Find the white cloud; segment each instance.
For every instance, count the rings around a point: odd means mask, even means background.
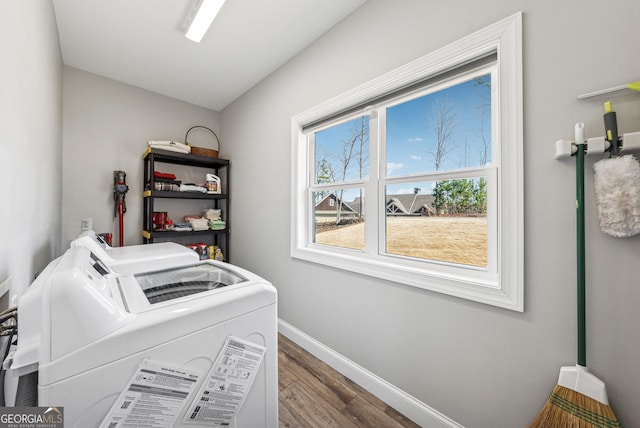
[[[387,175],[392,175],[394,171],[396,171],[401,170],[404,166],[404,164],[402,163],[398,163],[388,162],[387,165]]]
[[[421,160],[421,156],[419,155],[412,155],[411,158],[413,160]]]
[[[409,138],[408,141],[411,142],[421,142],[424,140],[420,137],[415,137],[417,138]]]

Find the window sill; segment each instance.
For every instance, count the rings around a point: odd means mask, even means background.
[[[309,247],[293,249],[291,257],[328,266],[426,290],[521,312],[523,311],[522,299],[513,293],[514,289],[506,290],[509,284],[501,283],[498,274],[472,267],[461,269],[459,265],[453,268],[445,264],[431,263],[429,268],[425,268],[426,263],[422,261],[416,262],[399,258],[397,263],[392,256],[374,256],[353,250],[331,248],[330,251],[314,245]]]

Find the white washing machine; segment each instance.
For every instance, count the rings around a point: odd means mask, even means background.
[[[169,242],[119,247],[112,247],[107,244],[92,230],[86,230],[70,243],[70,247],[82,246],[86,247],[108,267],[115,273],[124,274],[134,274],[150,269],[179,267],[200,261],[199,255],[194,251],[179,243]]]
[[[50,263],[18,302],[18,346],[12,357],[10,374],[27,378],[37,371],[37,405],[51,407],[63,407],[65,426],[82,428],[104,426],[110,428],[125,426],[177,426],[196,427],[229,426],[239,428],[278,427],[277,334],[277,293],[272,285],[257,275],[235,266],[210,260],[164,269],[162,262],[147,261],[148,266],[134,274],[116,275],[87,247],[79,245],[71,248],[62,256]],[[151,382],[153,372],[158,383],[145,386],[141,382]]]

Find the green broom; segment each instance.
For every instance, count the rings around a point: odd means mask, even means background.
[[[584,123],[577,123],[575,129],[575,139],[578,150],[576,156],[576,197],[577,219],[577,277],[578,303],[577,307],[578,321],[578,357],[576,366],[561,367],[558,383],[550,395],[547,401],[529,428],[591,428],[620,427],[620,423],[609,405],[604,383],[588,371],[586,366],[585,267],[585,226],[584,203]]]

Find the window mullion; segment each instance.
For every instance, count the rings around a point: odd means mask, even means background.
[[[369,116],[369,179],[365,186],[365,198],[364,202],[365,224],[365,251],[370,254],[374,255],[378,253],[378,239],[379,233],[378,226],[380,222],[379,211],[379,198],[378,185],[380,174],[381,151],[379,148],[381,135],[384,135],[380,128],[380,124],[385,121],[381,118],[379,110],[372,110]]]
[[[305,191],[306,198],[305,209],[306,211],[305,216],[307,225],[306,230],[306,235],[305,240],[307,245],[310,243],[314,242],[315,226],[314,210],[312,209],[313,205],[313,191],[312,189],[315,184],[315,165],[316,161],[315,156],[315,133],[309,133],[307,137],[306,154],[307,163],[306,192]]]
[[[486,270],[490,272],[498,272],[499,249],[500,223],[499,202],[498,187],[498,168],[492,168],[487,175],[487,262]]]
[[[409,183],[417,181],[431,181],[452,180],[464,178],[472,178],[488,174],[492,170],[496,167],[492,165],[487,166],[457,170],[441,171],[425,173],[420,173],[402,176],[392,177],[387,177],[383,180],[386,185],[389,185],[405,183]]]
[[[378,176],[376,192],[379,202],[376,208],[376,212],[378,216],[377,231],[377,254],[382,255],[386,252],[386,178],[387,174],[386,167],[387,163],[386,152],[387,154],[386,145],[387,144],[386,137],[387,133],[386,124],[387,123],[386,106],[379,109],[379,124],[378,128],[379,132],[378,145],[379,159]]]

